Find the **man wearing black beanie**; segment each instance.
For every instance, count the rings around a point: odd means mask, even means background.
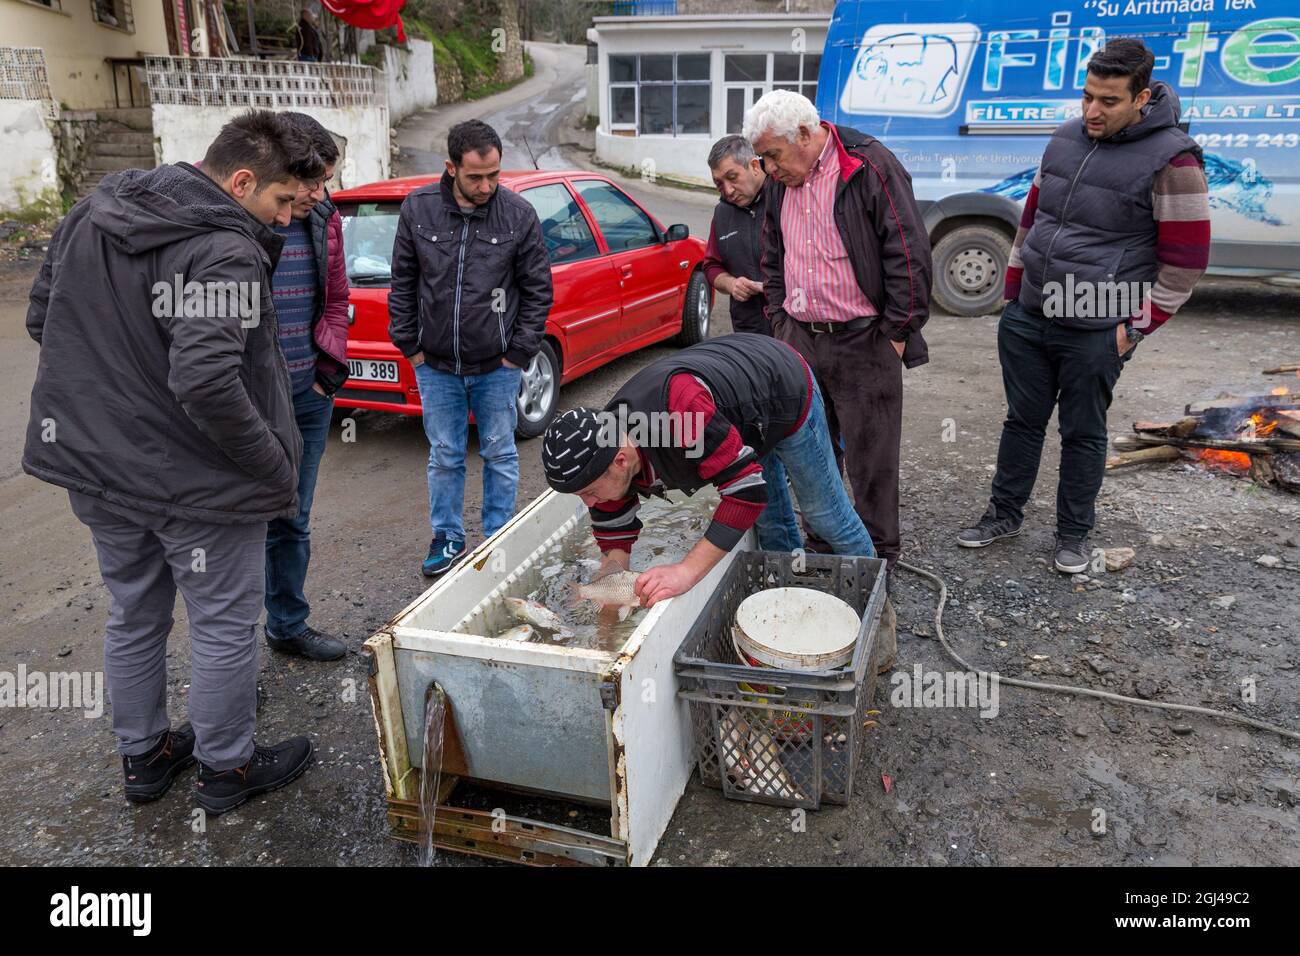
[[[793,348],[766,335],[737,334],[703,342],[652,363],[633,376],[601,412],[583,407],[560,413],[545,432],[542,455],[547,481],[557,491],[579,495],[590,511],[593,533],[604,556],[599,575],[629,568],[631,549],[642,526],[636,515],[641,497],[676,489],[690,494],[707,484],[716,486],[722,498],[705,533],[681,562],[653,567],[640,574],[635,589],[646,606],[690,590],[755,526],[764,549],[794,551],[802,544],[786,482],[766,482],[763,465],[774,453],[785,466],[807,522],[837,553],[875,557],[875,549],[836,471],[820,393],[806,362]]]

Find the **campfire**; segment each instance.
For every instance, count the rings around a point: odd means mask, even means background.
[[[1119,454],[1107,460],[1108,469],[1147,462],[1190,460],[1212,470],[1247,476],[1260,483],[1300,494],[1300,386],[1278,385],[1261,394],[1221,393],[1208,401],[1186,405],[1184,417],[1172,422],[1134,422],[1132,435],[1122,436],[1112,443]],[[1300,366],[1281,366],[1264,374],[1300,374]]]

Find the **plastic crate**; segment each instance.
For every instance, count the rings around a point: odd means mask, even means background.
[[[883,559],[811,554],[797,559],[786,553],[757,551],[740,554],[673,656],[680,698],[689,702],[697,768],[705,785],[721,788],[728,799],[817,810],[821,803],[848,804],[863,737],[863,724],[874,690],[878,662],[876,632],[886,597]],[[849,603],[862,619],[850,663],[839,669],[814,672],[749,667],[738,662],[731,631],[738,605],[756,591],[776,587],[806,587],[831,594]]]

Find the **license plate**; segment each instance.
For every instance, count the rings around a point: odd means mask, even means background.
[[[397,383],[399,379],[398,363],[391,361],[385,361],[366,359],[348,359],[350,378],[361,381],[369,381]]]

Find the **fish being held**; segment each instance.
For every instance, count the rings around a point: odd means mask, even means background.
[[[504,602],[512,614],[518,619],[533,626],[556,632],[561,636],[572,636],[572,632],[567,629],[561,619],[553,612],[538,602],[514,597],[506,597]]]
[[[536,632],[532,626],[528,624],[521,624],[498,635],[498,639],[518,641],[524,642],[531,641],[537,636]]]
[[[618,620],[623,621],[636,608],[640,606],[640,599],[635,592],[635,584],[640,574],[630,571],[617,571],[596,579],[589,583],[577,585],[575,596],[578,601],[591,601],[604,606],[618,606]]]

